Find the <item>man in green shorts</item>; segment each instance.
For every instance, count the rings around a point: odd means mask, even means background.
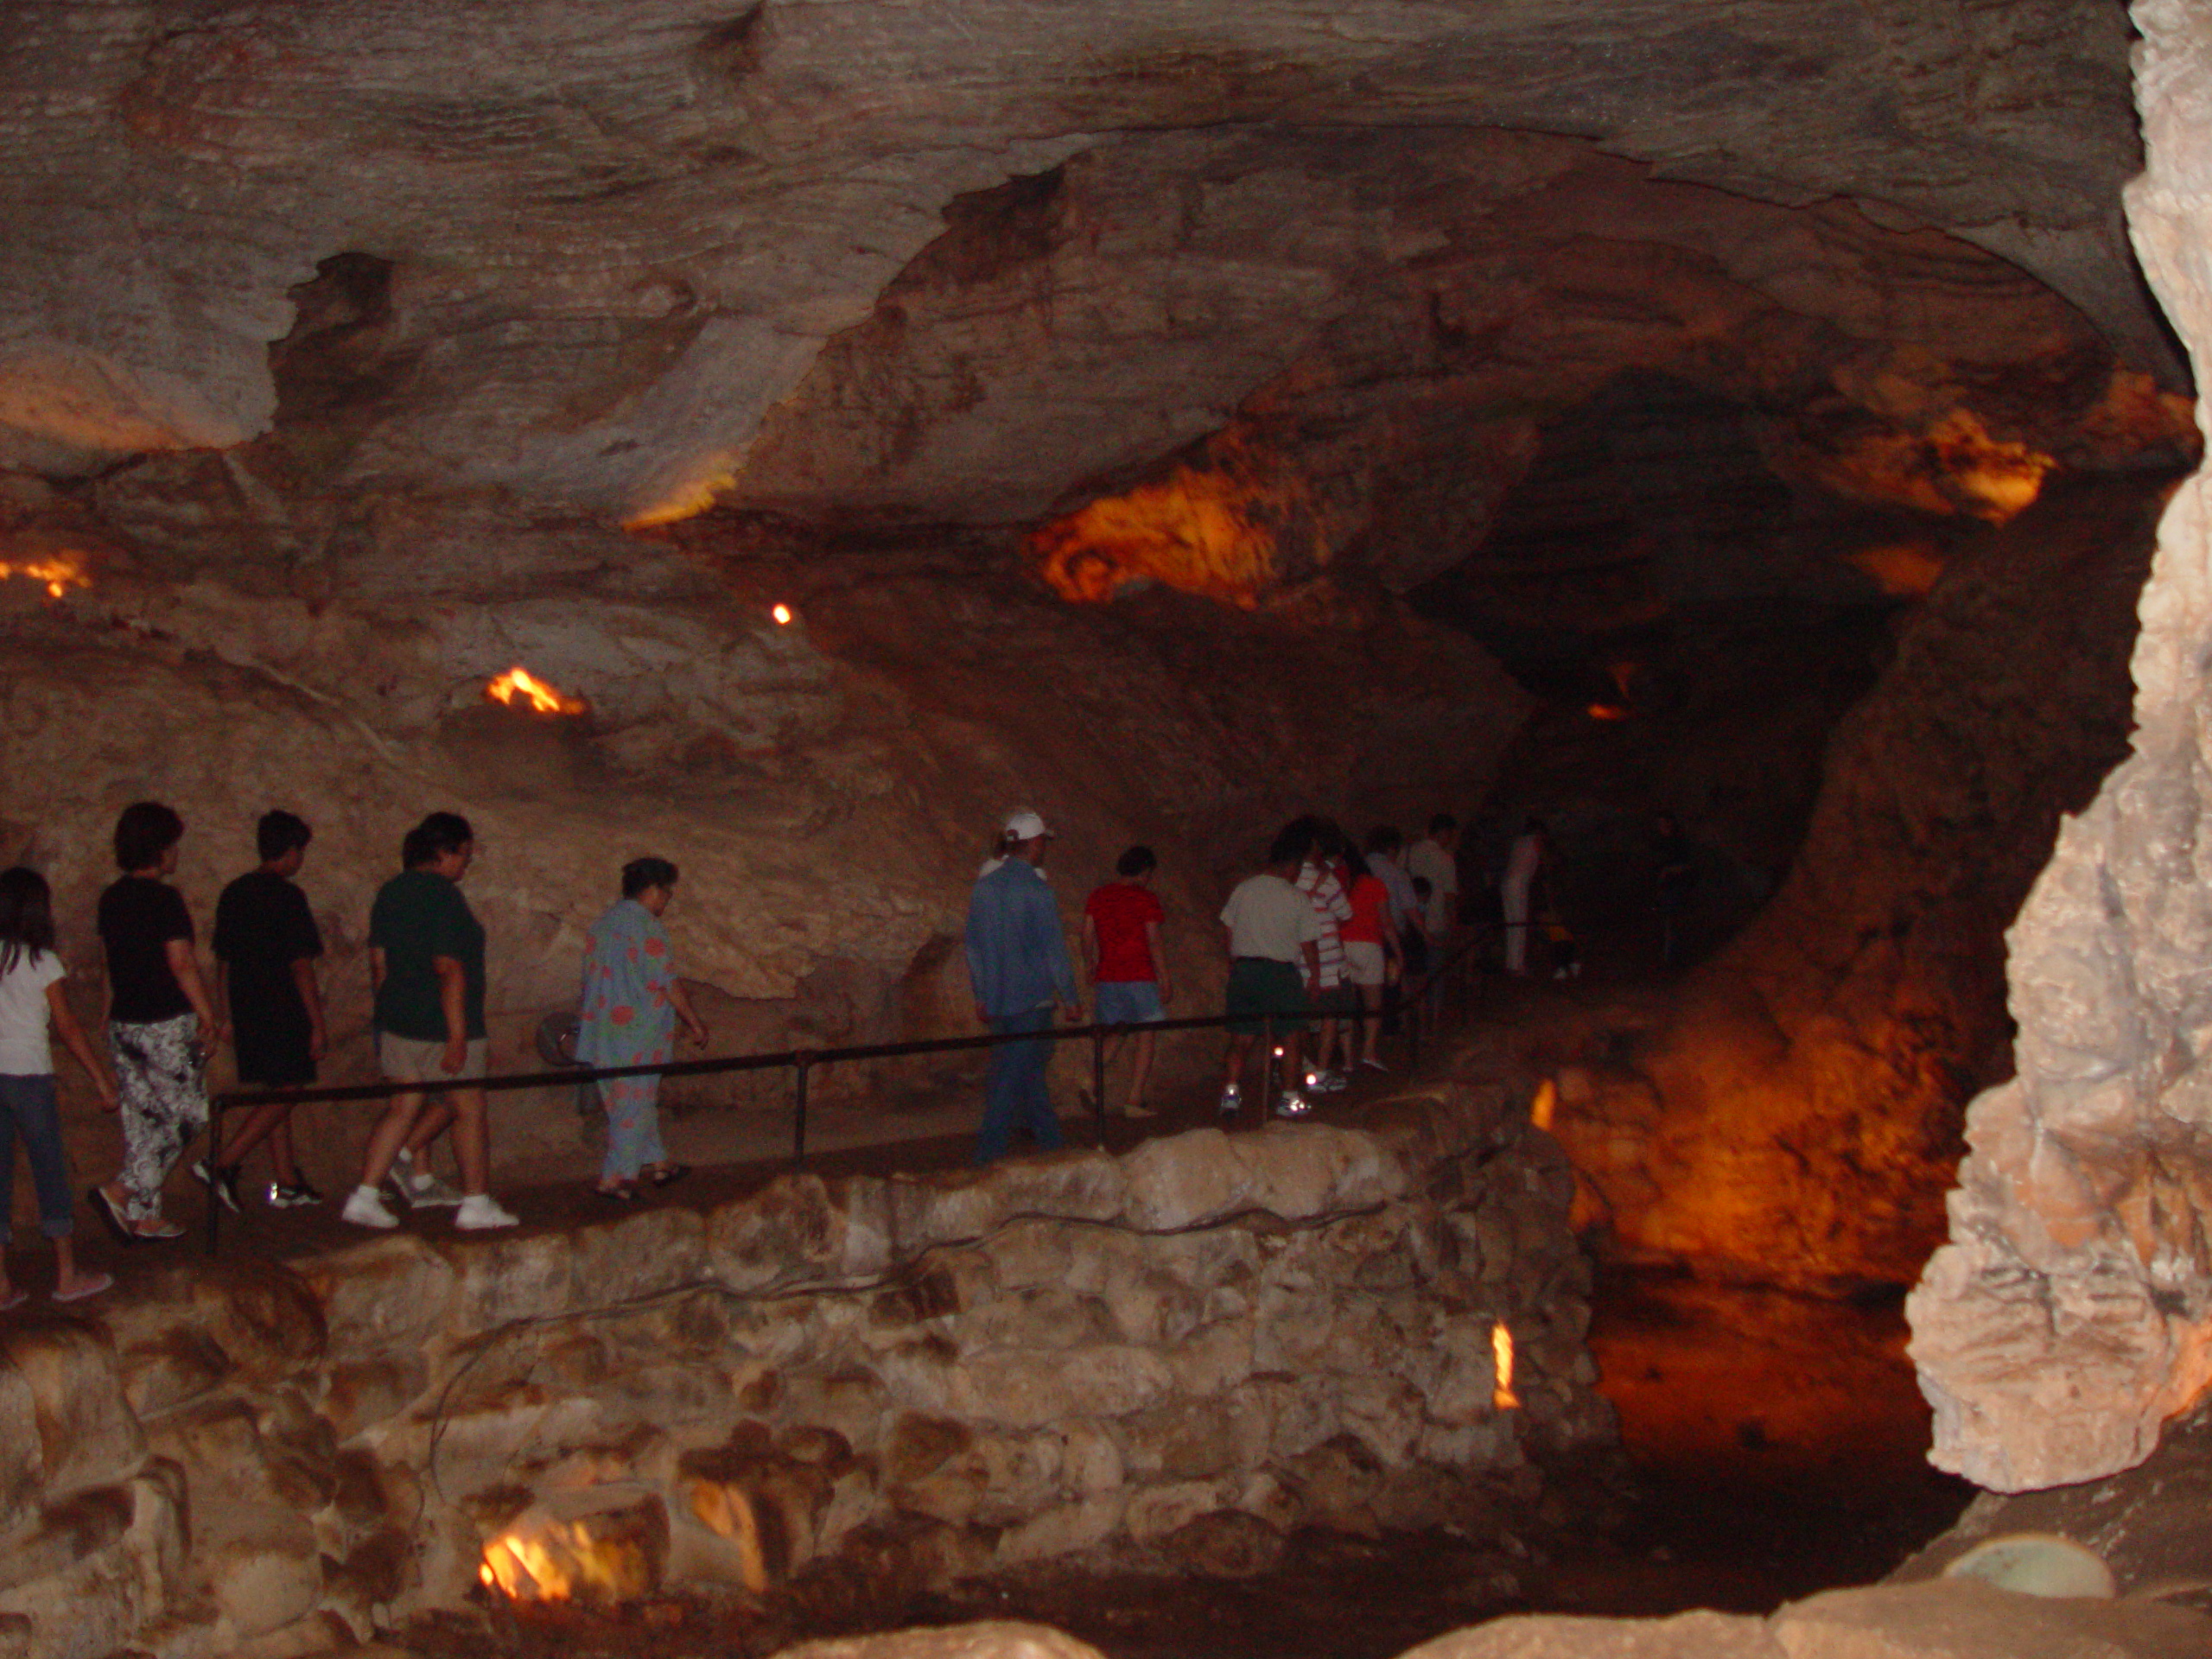
[[[1312,1109],[1300,1090],[1302,1039],[1309,995],[1318,983],[1319,920],[1308,897],[1294,884],[1313,842],[1311,823],[1300,820],[1281,830],[1270,848],[1267,868],[1237,886],[1222,912],[1231,963],[1226,1000],[1230,1031],[1219,1111],[1224,1117],[1235,1117],[1242,1109],[1241,1078],[1256,1037],[1281,1037],[1282,1090],[1274,1109],[1278,1116],[1294,1118]]]

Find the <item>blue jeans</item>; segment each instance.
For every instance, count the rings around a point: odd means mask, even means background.
[[[31,1163],[43,1236],[49,1239],[68,1238],[73,1234],[71,1185],[60,1126],[55,1078],[51,1075],[0,1074],[0,1203],[13,1188],[15,1139],[21,1135]],[[7,1235],[6,1211],[0,1208],[0,1239]]]
[[[1051,1105],[1045,1078],[1052,1044],[1041,1040],[1001,1044],[994,1047],[987,1086],[985,1109],[973,1160],[977,1166],[989,1164],[1007,1153],[1014,1128],[1025,1127],[1040,1150],[1056,1150],[1064,1144],[1060,1128]],[[1048,1007],[990,1020],[994,1033],[1002,1035],[1049,1031],[1055,1009]]]

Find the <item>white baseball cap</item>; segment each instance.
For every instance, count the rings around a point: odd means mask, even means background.
[[[1018,809],[1008,815],[1004,823],[1003,834],[1009,840],[1024,841],[1052,836],[1040,816],[1032,809]]]

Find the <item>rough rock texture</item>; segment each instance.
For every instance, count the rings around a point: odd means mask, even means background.
[[[1691,984],[1655,1032],[1648,1014],[1623,1019],[1618,1039],[1592,1041],[1563,1087],[1554,1128],[1592,1186],[1599,1211],[1629,1248],[1707,1260],[1789,1283],[1909,1282],[1942,1230],[1940,1200],[1960,1150],[1961,1108],[1974,1089],[2008,1067],[1999,935],[2046,856],[2063,811],[2086,803],[2105,772],[2125,754],[2130,613],[2147,557],[2158,498],[2138,484],[2109,480],[2053,488],[2037,505],[1971,548],[1899,627],[1893,662],[1830,741],[1821,798],[1788,880],[1748,932]]]
[[[2204,479],[2185,485],[2167,512],[2140,613],[2133,752],[2088,810],[2063,830],[2057,851],[2010,935],[2019,1077],[1975,1101],[1967,1122],[1970,1151],[1950,1201],[1951,1243],[1931,1261],[1913,1300],[1914,1355],[1936,1414],[1936,1460],[2000,1491],[2079,1481],[2140,1460],[2168,1418],[2212,1383],[2212,1106],[2202,1051],[2212,987],[2202,818],[2209,797],[2205,639],[2212,629],[2212,550]],[[2193,355],[2212,349],[2212,291],[2204,266],[2212,36],[2198,8],[2148,3],[2137,8],[2149,172],[2130,192],[2127,207],[2145,269]]]
[[[0,410],[9,462],[54,471],[166,446],[232,446],[267,428],[280,400],[264,348],[289,330],[288,295],[330,260],[365,255],[391,266],[396,374],[359,465],[416,480],[454,480],[639,514],[683,504],[742,468],[766,415],[805,380],[830,338],[868,319],[893,276],[939,234],[950,204],[1141,133],[1211,129],[1200,145],[1283,143],[1294,173],[1303,134],[1514,128],[1577,136],[1678,178],[1784,205],[1851,196],[1897,227],[1943,226],[2038,273],[2143,367],[2163,352],[2127,269],[2112,194],[2135,163],[2120,14],[2053,0],[1928,15],[1914,6],[1750,1],[1689,21],[1666,5],[1592,14],[1543,3],[1465,11],[1378,0],[1349,12],[1281,5],[1200,17],[1172,0],[1123,6],[939,7],[559,3],[385,9],[245,4],[207,14],[145,1],[93,8],[47,0],[9,10],[0,199],[16,232],[0,253]],[[1259,331],[1288,337],[1349,307],[1300,263],[1235,249]],[[1233,351],[1194,378],[1166,369],[1154,429],[1196,433],[1216,426]],[[1160,343],[1193,319],[1173,298],[1128,310],[1104,335]],[[1017,418],[988,434],[995,450],[1019,452],[1031,434]]]
[[[453,1603],[485,1577],[514,1596],[631,1599],[680,1583],[766,1590],[832,1556],[906,1582],[1118,1545],[1168,1544],[1209,1516],[1268,1538],[1304,1522],[1369,1533],[1473,1517],[1486,1480],[1540,1493],[1539,1459],[1604,1449],[1614,1433],[1586,1350],[1588,1268],[1567,1231],[1572,1181],[1555,1146],[1497,1089],[1412,1103],[1369,1132],[1287,1125],[1236,1137],[1208,1129],[1150,1141],[1127,1157],[1076,1152],[953,1177],[790,1177],[707,1213],[666,1206],[582,1231],[438,1243],[398,1235],[302,1262],[185,1266],[90,1319],[10,1320],[0,1353],[0,1420],[32,1453],[0,1486],[0,1617],[29,1620],[10,1651],[41,1659],[135,1649],[200,1656],[336,1618],[354,1637],[395,1615]],[[1510,1402],[1496,1356],[1500,1325],[1513,1337]]]
[[[2070,1659],[2090,1653],[2112,1659],[2179,1659],[2202,1652],[2212,1637],[2212,1618],[2188,1610],[2143,1604],[2049,1599],[2004,1592],[1978,1583],[1942,1582],[1834,1591],[1788,1606],[1767,1618],[1697,1611],[1660,1621],[1538,1616],[1507,1618],[1444,1637],[1411,1650],[1405,1659]]]

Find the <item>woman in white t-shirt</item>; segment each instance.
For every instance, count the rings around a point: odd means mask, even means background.
[[[0,1204],[12,1190],[15,1141],[21,1136],[31,1162],[42,1232],[54,1245],[58,1267],[54,1300],[79,1301],[111,1287],[110,1275],[79,1270],[72,1243],[71,1185],[60,1126],[58,1094],[52,1060],[49,1027],[91,1075],[105,1109],[117,1109],[115,1081],[86,1039],[62,994],[66,970],[55,952],[50,890],[38,874],[20,867],[0,872]],[[20,1305],[28,1294],[10,1285],[0,1250],[0,1311]],[[6,1237],[6,1213],[0,1211],[0,1242]]]

